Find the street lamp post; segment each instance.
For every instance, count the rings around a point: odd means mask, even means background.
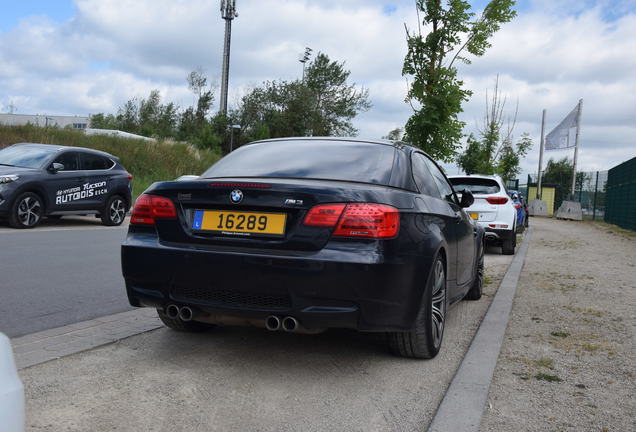
[[[236,0],[221,0],[220,7],[222,17],[225,21],[225,32],[223,58],[223,63],[220,98],[220,112],[225,115],[227,114],[227,104],[229,81],[229,67],[230,57],[231,35],[231,23],[234,18],[238,17],[238,13],[236,11]]]

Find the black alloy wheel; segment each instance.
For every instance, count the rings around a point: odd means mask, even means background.
[[[122,224],[125,219],[127,209],[125,200],[121,196],[115,195],[110,198],[102,212],[101,217],[103,225],[108,226],[117,226]]]
[[[41,199],[37,194],[30,192],[26,192],[18,197],[12,206],[9,218],[10,225],[15,228],[26,229],[33,228],[38,225],[41,220],[44,213],[44,207]]]
[[[481,298],[483,290],[484,270],[484,251],[485,247],[482,242],[476,264],[475,275],[472,285],[470,289],[467,293],[465,297],[466,300],[478,300]]]
[[[435,357],[438,353],[442,344],[447,308],[447,287],[444,263],[443,259],[439,255],[434,261],[414,328],[405,332],[392,332],[387,334],[390,349],[396,355],[408,358],[429,359]]]

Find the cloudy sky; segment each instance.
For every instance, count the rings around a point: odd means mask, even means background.
[[[151,89],[159,89],[164,99],[186,107],[193,102],[184,80],[189,71],[201,67],[216,85],[220,77],[223,29],[217,0],[0,0],[0,112],[33,113],[86,115],[90,113],[113,112],[130,97],[146,97]],[[528,131],[538,143],[542,109],[546,108],[548,132],[583,98],[584,104],[581,135],[580,168],[586,170],[607,169],[636,155],[636,0],[520,0],[516,8],[520,14],[494,37],[491,50],[460,70],[466,86],[475,92],[462,115],[470,133],[483,118],[486,89],[491,88],[498,73],[511,113],[518,98],[519,108],[516,136]],[[406,47],[404,25],[416,26],[414,0],[237,0],[238,18],[234,21],[229,102],[233,105],[248,88],[265,80],[298,78],[303,70],[297,58],[306,45],[333,58],[347,63],[353,81],[369,89],[374,108],[354,120],[361,137],[377,138],[404,124],[411,111],[404,101],[407,85],[400,72]],[[538,161],[537,143],[522,165],[524,172],[535,172]],[[572,150],[546,152],[546,158],[572,156]],[[476,0],[471,2],[478,11],[486,0]]]

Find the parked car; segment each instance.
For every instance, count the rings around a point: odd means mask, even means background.
[[[25,413],[24,390],[23,385],[18,375],[10,342],[6,335],[0,332],[0,417],[2,425],[0,428],[3,432],[20,432],[24,431],[25,423]]]
[[[132,177],[115,156],[104,152],[84,148],[30,143],[20,143],[0,150],[0,218],[6,218],[13,228],[32,228],[38,225],[43,217],[58,218],[65,215],[94,214],[101,218],[103,224],[113,226],[121,224],[131,203]]]
[[[528,220],[529,216],[528,208],[522,195],[518,191],[510,190],[509,189],[508,193],[512,201],[514,206],[517,211],[517,232],[523,232],[525,228],[529,226]]]
[[[487,241],[501,245],[502,253],[508,255],[515,254],[516,243],[517,211],[509,197],[502,179],[498,176],[482,175],[460,175],[448,177],[457,193],[468,189],[474,196],[474,204],[465,209],[475,221],[485,229]]]
[[[291,332],[317,332],[330,328],[347,328],[371,332],[387,332],[390,347],[397,356],[432,359],[441,347],[448,307],[464,298],[475,300],[481,297],[484,253],[484,231],[462,210],[473,202],[469,191],[459,200],[441,169],[428,155],[404,143],[336,138],[291,138],[256,142],[237,149],[209,168],[199,179],[155,183],[137,199],[132,212],[128,235],[122,246],[122,267],[130,305],[156,308],[160,319],[170,328],[183,331],[201,331],[213,324],[252,325]]]

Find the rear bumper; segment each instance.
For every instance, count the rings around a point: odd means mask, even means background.
[[[316,252],[297,253],[293,256],[280,254],[276,256],[255,251],[225,251],[188,248],[160,244],[154,234],[131,234],[122,246],[122,267],[130,305],[163,308],[170,304],[191,307],[199,317],[218,315],[264,321],[268,315],[293,316],[307,329],[350,328],[365,331],[397,331],[412,328],[418,310],[429,269],[423,267],[421,260],[417,266],[415,257],[400,256],[388,261],[384,255],[382,244],[377,242],[356,243],[356,247],[344,247],[343,243],[335,244]]]

